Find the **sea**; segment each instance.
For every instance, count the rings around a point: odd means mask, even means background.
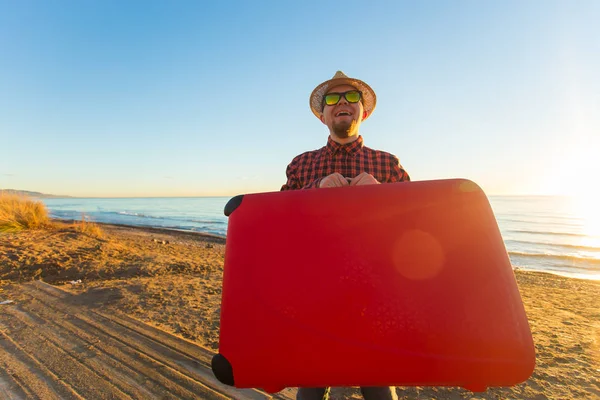
[[[600,201],[585,200],[572,197],[550,196],[489,196],[488,199],[493,210],[513,267],[527,270],[548,272],[583,279],[600,280]],[[224,213],[224,207],[231,197],[189,197],[185,198],[50,198],[42,199],[53,218],[68,220],[88,220],[102,223],[165,228],[206,233],[226,237],[228,220]]]

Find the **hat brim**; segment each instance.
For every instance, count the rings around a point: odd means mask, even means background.
[[[311,110],[316,117],[320,119],[322,114],[323,106],[323,97],[330,88],[342,85],[350,85],[362,92],[362,101],[364,109],[367,113],[366,120],[372,113],[376,106],[376,97],[375,93],[371,87],[361,80],[350,78],[334,78],[326,81],[318,85],[311,94],[309,100]]]

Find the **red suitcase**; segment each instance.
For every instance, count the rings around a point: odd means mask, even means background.
[[[286,387],[365,386],[460,386],[477,392],[493,386],[512,386],[525,380],[533,373],[535,358],[532,337],[512,268],[492,210],[483,191],[473,182],[460,179],[443,180],[250,194],[233,197],[224,210],[229,217],[223,280],[219,354],[213,358],[213,373],[221,382],[241,388],[261,388],[274,393]]]

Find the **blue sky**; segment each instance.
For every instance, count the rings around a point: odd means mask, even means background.
[[[465,178],[475,181],[489,194],[588,194],[594,192],[600,168],[600,1],[417,1],[273,2],[193,1],[0,1],[0,187],[79,196],[182,196],[223,195],[278,190],[285,181],[285,167],[296,154],[324,146],[328,131],[310,112],[307,99],[313,88],[339,70],[370,83],[378,95],[377,109],[360,129],[367,146],[395,153],[414,180]]]

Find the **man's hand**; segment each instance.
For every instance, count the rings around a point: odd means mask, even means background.
[[[319,185],[320,188],[335,187],[347,186],[349,185],[348,180],[339,173],[334,173],[330,175],[329,175],[322,179]]]
[[[377,181],[372,175],[367,173],[368,172],[363,172],[351,180],[349,184],[352,186],[355,185],[363,185],[377,184],[381,183]]]

